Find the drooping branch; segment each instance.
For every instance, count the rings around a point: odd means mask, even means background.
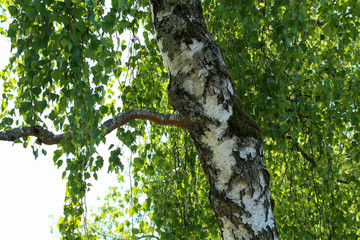
[[[311,170],[316,167],[317,167],[317,165],[315,159],[305,152],[296,141],[293,145],[301,154],[305,159],[311,163],[311,166],[310,170]],[[290,135],[286,135],[287,140],[288,139],[292,139]]]
[[[176,126],[184,129],[188,129],[188,121],[180,114],[168,114],[158,113],[154,111],[142,109],[134,109],[127,112],[118,115],[114,118],[108,120],[103,123],[106,129],[104,136],[110,133],[117,128],[133,120],[137,119],[148,120],[160,125]],[[64,134],[56,134],[42,127],[37,125],[38,126],[31,126],[15,128],[10,130],[0,132],[0,140],[7,141],[15,141],[15,140],[23,137],[34,136],[40,139],[43,143],[47,145],[51,145],[58,144],[64,138]]]
[[[294,145],[296,148],[306,160],[308,160],[312,165],[310,170],[316,167],[317,167],[317,165],[314,159],[309,155],[300,147],[298,143],[295,143]]]

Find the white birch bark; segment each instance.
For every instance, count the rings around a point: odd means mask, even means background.
[[[278,239],[271,201],[269,185],[269,175],[264,163],[262,152],[262,141],[258,130],[237,104],[233,83],[226,67],[221,51],[212,39],[205,25],[200,0],[150,0],[154,27],[159,47],[170,78],[170,82],[168,87],[169,103],[184,116],[188,119],[191,124],[189,128],[198,151],[199,157],[211,187],[209,196],[223,239]],[[232,114],[236,124],[230,124]]]

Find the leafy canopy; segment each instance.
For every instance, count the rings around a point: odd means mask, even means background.
[[[8,66],[1,73],[3,91],[0,120],[0,130],[6,130],[16,126],[40,125],[67,134],[72,139],[62,141],[52,157],[57,167],[66,162],[66,170],[62,176],[68,180],[63,219],[58,223],[64,239],[91,238],[105,234],[124,237],[157,236],[166,239],[197,238],[202,239],[219,237],[207,197],[208,187],[189,136],[178,129],[154,125],[139,121],[131,122],[128,128],[118,128],[116,136],[137,156],[127,162],[131,167],[133,185],[124,195],[114,188],[109,194],[107,203],[99,211],[86,232],[78,231],[84,210],[83,197],[88,188],[87,179],[97,178],[96,172],[102,167],[105,160],[96,151],[96,146],[105,140],[101,123],[109,117],[133,108],[145,108],[163,112],[170,111],[166,97],[167,76],[158,49],[151,22],[151,14],[147,1],[133,1],[114,0],[108,3],[103,0],[62,0],[22,0],[2,1],[0,21],[4,22],[0,31],[11,39],[13,55]],[[264,141],[264,156],[272,178],[272,192],[275,203],[275,214],[280,237],[287,240],[301,235],[306,239],[354,239],[359,236],[360,156],[359,142],[360,116],[359,44],[360,12],[357,0],[325,1],[305,1],[281,0],[261,1],[203,0],[206,21],[214,38],[221,48],[245,108],[260,124]],[[125,159],[119,158],[124,150],[111,144],[110,148],[109,171],[122,171]],[[31,142],[36,157],[42,147],[41,142]],[[26,147],[31,139],[20,140]],[[114,202],[121,202],[118,208]]]

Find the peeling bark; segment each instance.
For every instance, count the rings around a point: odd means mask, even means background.
[[[200,0],[150,0],[153,22],[159,47],[170,78],[170,82],[168,87],[169,103],[190,122],[190,131],[195,144],[204,170],[210,184],[210,191],[209,198],[217,220],[223,239],[278,239],[271,201],[269,185],[269,175],[264,163],[262,152],[262,141],[258,128],[242,109],[236,98],[232,80],[227,69],[220,49],[212,39],[204,21]]]

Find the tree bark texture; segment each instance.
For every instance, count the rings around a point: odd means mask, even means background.
[[[118,115],[114,118],[106,121],[102,124],[102,128],[105,128],[106,130],[103,136],[105,136],[110,133],[117,128],[126,124],[133,120],[138,119],[148,120],[160,125],[176,126],[187,130],[187,122],[185,118],[180,114],[164,114],[155,112],[150,110],[142,109],[133,109],[129,111],[122,113]],[[0,140],[7,141],[14,141],[23,137],[34,136],[38,138],[43,144],[50,145],[58,144],[65,138],[64,134],[56,134],[52,132],[41,126],[34,126],[15,128],[10,130],[4,131],[0,131]],[[72,135],[71,133],[67,140],[72,140]]]
[[[269,185],[269,174],[265,166],[262,154],[262,142],[260,132],[257,126],[244,112],[240,101],[236,97],[234,86],[225,63],[220,49],[212,39],[204,20],[200,0],[150,0],[153,22],[159,47],[170,78],[170,82],[168,87],[169,103],[190,122],[187,128],[190,132],[196,145],[199,157],[206,175],[210,184],[210,191],[209,198],[215,214],[223,239],[278,239],[271,199]]]

